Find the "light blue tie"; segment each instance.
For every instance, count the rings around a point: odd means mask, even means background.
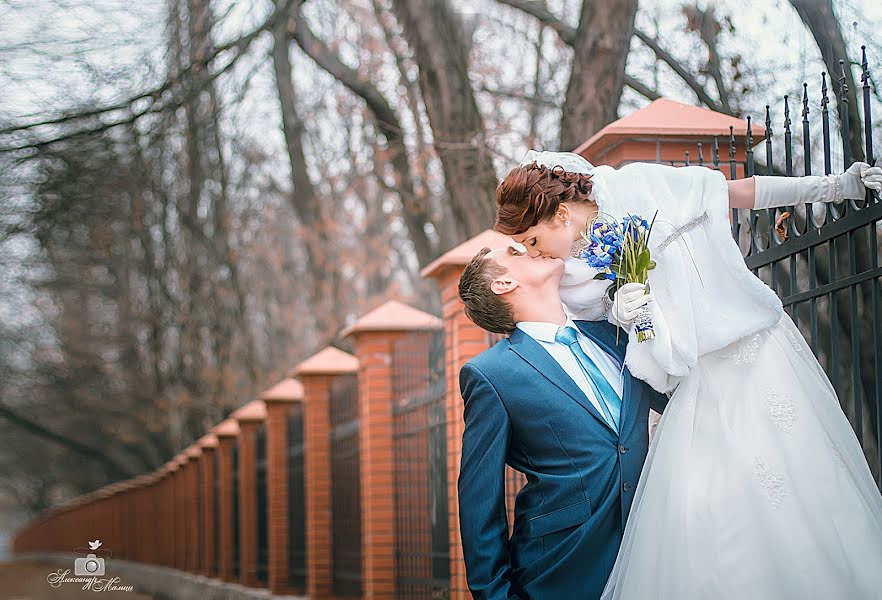
[[[592,360],[584,351],[579,344],[576,330],[571,327],[560,327],[555,337],[556,341],[568,346],[570,350],[577,360],[588,380],[604,412],[606,419],[617,433],[619,429],[619,421],[621,409],[621,399],[603,374]]]

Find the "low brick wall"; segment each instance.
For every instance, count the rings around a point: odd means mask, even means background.
[[[134,591],[151,596],[156,600],[265,600],[269,599],[292,600],[306,600],[307,596],[279,595],[272,595],[268,589],[257,589],[192,574],[171,568],[132,562],[119,559],[107,559],[107,576],[121,578],[117,585],[134,585]],[[59,568],[70,568],[72,575],[74,561],[80,555],[63,553],[27,553],[15,555],[15,560],[40,562],[47,564],[47,574]],[[72,583],[62,585],[78,585]]]

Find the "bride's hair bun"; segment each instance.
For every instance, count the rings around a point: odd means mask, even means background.
[[[561,203],[593,201],[590,196],[592,189],[591,175],[566,171],[559,165],[550,168],[535,162],[513,168],[496,188],[497,216],[494,228],[501,233],[508,235],[514,235],[522,233],[531,227],[553,217]]]

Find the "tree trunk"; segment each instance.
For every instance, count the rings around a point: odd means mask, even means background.
[[[574,150],[600,129],[615,119],[625,80],[625,65],[634,28],[637,0],[605,0],[601,2],[591,2],[585,0],[582,7],[578,29],[573,45],[573,64],[562,111],[560,148],[567,151]]]
[[[304,126],[297,112],[295,87],[292,78],[292,67],[288,53],[291,40],[289,21],[283,20],[273,29],[274,43],[272,54],[277,91],[280,104],[283,130],[291,173],[292,190],[290,197],[291,206],[301,226],[300,234],[307,254],[308,268],[312,281],[310,296],[310,304],[316,312],[314,323],[315,333],[320,344],[335,334],[339,324],[333,317],[335,308],[329,305],[328,299],[334,298],[337,274],[333,253],[333,241],[327,227],[329,217],[308,175],[305,154],[301,137],[304,133]]]
[[[420,264],[424,266],[437,256],[437,250],[431,242],[425,230],[425,225],[432,222],[426,202],[416,194],[404,139],[404,132],[397,115],[385,98],[377,89],[354,69],[347,66],[322,42],[314,36],[303,19],[298,17],[295,10],[291,17],[295,22],[293,36],[302,50],[352,92],[361,98],[373,115],[377,127],[386,139],[385,151],[376,155],[384,158],[383,162],[391,165],[394,180],[393,188],[401,200],[402,216]],[[381,171],[377,174],[384,185],[386,181]]]
[[[457,242],[476,235],[493,224],[495,212],[495,189],[497,181],[490,153],[486,146],[484,126],[471,85],[468,68],[468,60],[459,17],[451,11],[447,3],[439,0],[393,0],[393,7],[418,64],[420,88],[434,136],[434,144],[443,167],[446,188],[450,194],[451,210],[457,225]]]
[[[855,161],[863,161],[865,156],[862,141],[862,124],[858,111],[858,89],[853,78],[844,38],[834,11],[832,0],[789,0],[810,31],[821,53],[831,84],[831,88],[839,101],[838,108],[841,109],[842,101],[838,82],[841,74],[839,59],[845,60],[845,71],[847,88],[849,136],[849,145],[851,156]]]

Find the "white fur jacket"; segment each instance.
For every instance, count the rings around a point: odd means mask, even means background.
[[[600,213],[619,220],[630,212],[651,221],[654,211],[659,210],[650,238],[651,257],[658,265],[647,275],[654,301],[650,303],[656,338],[639,344],[634,329],[630,333],[625,362],[631,373],[661,392],[671,392],[704,354],[718,350],[740,339],[777,323],[783,310],[779,297],[747,268],[730,231],[727,183],[721,172],[698,166],[677,168],[653,163],[633,163],[617,169],[600,165],[593,170],[594,193]],[[568,312],[575,318],[598,320],[607,318],[609,302],[603,300],[609,282],[592,280],[596,271],[579,259],[568,259],[561,285],[561,295]]]

